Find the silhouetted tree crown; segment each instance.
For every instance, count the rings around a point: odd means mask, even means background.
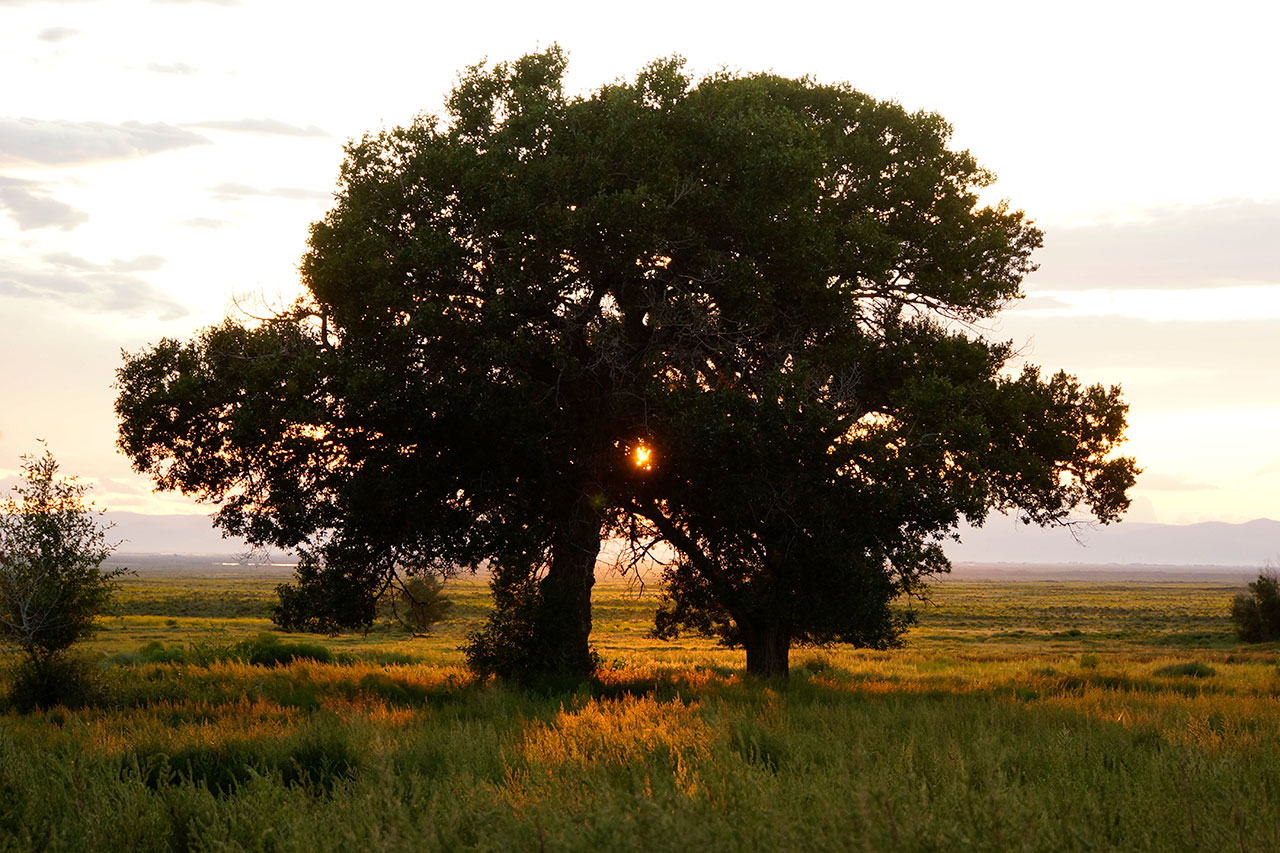
[[[768,75],[689,77],[678,60],[657,61],[631,80],[573,98],[563,92],[564,55],[556,48],[506,64],[468,69],[447,102],[447,114],[365,136],[349,144],[334,208],[313,229],[301,270],[308,294],[291,311],[252,327],[231,319],[186,343],[168,340],[127,358],[119,373],[120,447],[160,485],[222,503],[217,522],[233,533],[309,554],[301,581],[330,620],[353,625],[368,617],[372,599],[397,575],[485,565],[494,570],[497,611],[468,652],[477,669],[525,678],[590,672],[590,592],[603,539],[621,536],[638,556],[658,540],[676,549],[658,629],[668,634],[690,626],[746,645],[752,672],[782,675],[791,642],[892,643],[905,624],[891,602],[947,566],[937,543],[964,518],[980,523],[990,510],[1017,510],[1038,524],[1061,523],[1083,505],[1107,522],[1124,511],[1135,467],[1113,452],[1126,423],[1119,391],[1010,367],[1010,345],[984,339],[973,326],[1016,299],[1041,235],[1019,211],[980,205],[977,193],[993,179],[967,152],[949,150],[947,123],[841,87]]]

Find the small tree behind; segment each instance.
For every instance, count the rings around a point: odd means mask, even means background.
[[[434,625],[443,620],[452,608],[452,603],[443,595],[443,582],[433,575],[411,577],[400,581],[398,593],[393,597],[393,607],[398,619],[417,635],[424,636],[430,632]],[[406,610],[401,613],[401,605]]]
[[[62,655],[72,644],[93,634],[96,616],[106,607],[114,590],[116,577],[126,570],[102,571],[101,565],[116,547],[106,542],[106,530],[83,500],[88,487],[57,476],[58,464],[47,448],[41,457],[22,457],[22,484],[14,487],[14,494],[0,503],[0,641],[24,653],[28,670],[19,676],[38,692],[36,699],[56,696],[57,673],[66,672]]]
[[[1260,571],[1258,579],[1248,584],[1248,592],[1239,592],[1232,603],[1231,618],[1235,625],[1239,639],[1246,642],[1262,642],[1280,639],[1280,576],[1274,568]]]

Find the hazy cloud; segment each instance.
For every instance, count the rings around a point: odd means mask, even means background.
[[[258,188],[236,182],[223,182],[209,188],[211,195],[216,199],[222,201],[233,201],[248,197],[271,197],[302,201],[325,199],[331,199],[331,193],[295,187]]]
[[[42,164],[56,165],[142,157],[163,151],[209,143],[207,139],[189,130],[163,123],[143,123],[131,120],[121,124],[0,117],[0,156]]]
[[[114,261],[98,264],[70,255],[53,255],[41,266],[17,263],[0,259],[0,296],[52,301],[95,313],[115,313],[136,317],[156,317],[166,320],[176,319],[188,313],[186,308],[133,272],[156,268],[156,256],[142,256],[131,261]]]
[[[1220,486],[1199,482],[1180,474],[1166,474],[1158,472],[1144,472],[1138,476],[1136,488],[1148,490],[1165,491],[1199,491],[1220,489]]]
[[[1210,205],[1153,210],[1133,221],[1074,227],[1046,228],[1045,247],[1034,256],[1041,268],[1028,279],[1028,285],[1043,289],[1146,288],[1161,289],[1210,287],[1243,282],[1280,282],[1280,201],[1234,200]]]
[[[193,66],[181,62],[167,63],[159,63],[153,62],[144,66],[144,70],[155,73],[178,75],[191,75],[197,73],[198,69]]]
[[[72,28],[57,26],[42,29],[37,35],[38,40],[49,43],[58,43],[78,35],[82,32]]]
[[[234,7],[243,5],[241,0],[151,0],[154,5],[194,5],[198,4],[222,6],[225,7]]]
[[[1265,465],[1254,472],[1253,477],[1267,477],[1280,475],[1280,461],[1276,461]]]
[[[1044,294],[1031,293],[1015,303],[1018,309],[1025,310],[1061,310],[1071,307],[1061,300]]]
[[[184,127],[194,127],[206,129],[248,133],[259,135],[274,135],[317,138],[326,138],[330,136],[328,132],[314,125],[302,127],[267,118],[258,119],[246,118],[237,120],[211,120],[184,124]]]
[[[215,230],[225,229],[234,225],[232,221],[206,217],[194,217],[178,221],[178,224],[188,227]]]
[[[1121,316],[1020,317],[1011,312],[988,338],[1013,341],[1022,356],[1052,373],[1061,368],[1088,381],[1122,385],[1127,399],[1138,408],[1269,407],[1280,406],[1280,318],[1212,321],[1147,321]]]
[[[1121,316],[1041,316],[1019,317],[1014,313],[1006,315],[997,332],[988,337],[1011,339],[1019,346],[1024,346],[1031,361],[1040,363],[1044,354],[1060,358],[1069,354],[1071,364],[1090,367],[1125,365],[1159,368],[1200,368],[1214,372],[1226,368],[1245,371],[1261,368],[1280,376],[1280,319],[1262,318],[1243,320],[1203,321],[1177,320],[1155,322]]]
[[[131,259],[113,259],[105,263],[99,263],[65,252],[47,253],[42,259],[49,263],[87,272],[101,272],[124,273],[155,271],[166,265],[166,259],[156,255],[141,255]]]
[[[11,214],[22,231],[54,227],[69,231],[89,220],[88,214],[50,196],[44,185],[38,182],[0,176],[0,206]]]

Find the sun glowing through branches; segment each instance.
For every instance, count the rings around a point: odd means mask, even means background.
[[[652,449],[643,443],[637,444],[632,453],[632,461],[637,468],[643,471],[651,471],[654,460]]]

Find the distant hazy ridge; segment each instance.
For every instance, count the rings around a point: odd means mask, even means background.
[[[1104,564],[1186,565],[1262,567],[1267,561],[1280,562],[1280,522],[1262,519],[1241,524],[1209,523],[1182,525],[1125,522],[1111,526],[1075,527],[1076,539],[1069,530],[1029,527],[999,516],[982,528],[962,530],[962,542],[949,544],[946,549],[952,561],[969,563]],[[147,515],[124,512],[107,512],[106,521],[116,524],[109,537],[121,541],[120,554],[205,554],[234,555],[246,552],[249,545],[239,538],[223,538],[206,517],[185,515]]]
[[[1040,528],[1021,524],[1010,518],[992,518],[983,528],[967,528],[961,532],[961,542],[947,545],[947,553],[954,562],[992,563],[997,562],[1050,564],[1077,563],[1098,565],[1112,563],[1181,566],[1244,566],[1261,568],[1267,561],[1280,562],[1280,522],[1262,519],[1240,524],[1213,522],[1189,525],[1124,522],[1107,526],[1077,527],[1073,530]]]

